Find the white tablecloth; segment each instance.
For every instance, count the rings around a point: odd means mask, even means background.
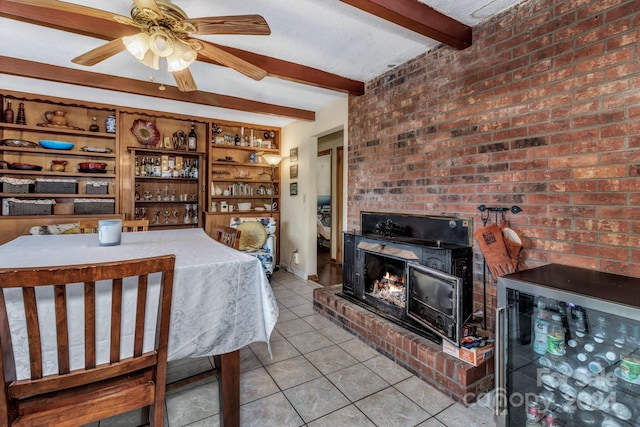
[[[0,246],[0,268],[80,264],[121,260],[169,254],[176,254],[168,357],[169,361],[187,357],[198,357],[232,352],[254,342],[267,342],[278,318],[278,307],[270,286],[258,259],[227,247],[210,238],[202,229],[183,229],[128,233],[123,233],[121,246],[99,247],[97,234],[23,236]],[[24,313],[20,293],[7,293],[12,339],[26,350],[26,331],[22,320]],[[79,342],[83,330],[71,332],[72,368],[81,366],[84,352]],[[45,374],[55,372],[57,364],[55,353],[55,337],[44,348],[46,362]],[[99,321],[103,337],[98,348],[99,361],[107,361],[109,323]],[[29,374],[27,352],[16,351],[18,378],[26,378]],[[81,309],[74,310],[74,300],[81,298],[79,285],[77,291],[69,291],[68,303],[71,316],[83,316]],[[48,324],[54,319],[52,308],[44,303],[38,307],[41,323]],[[110,294],[98,295],[98,305],[106,310],[97,314],[98,319],[105,317],[110,306]],[[153,343],[153,323],[145,339],[146,349]],[[132,321],[125,316],[123,330],[132,329]],[[157,307],[157,289],[149,291]],[[133,313],[132,307],[123,307],[124,315]],[[125,286],[125,292],[135,292],[135,286]],[[131,354],[131,346],[126,346],[121,353]]]

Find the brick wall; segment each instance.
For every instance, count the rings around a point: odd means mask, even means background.
[[[349,100],[349,132],[348,229],[359,229],[360,211],[416,213],[473,217],[475,229],[482,225],[478,206],[522,207],[523,213],[506,215],[514,228],[520,231],[524,240],[523,265],[529,267],[555,262],[640,277],[640,69],[640,13],[637,0],[529,0],[474,29],[474,46],[462,51],[443,46],[413,59],[366,84],[366,94]],[[481,255],[474,241],[474,305],[481,308],[483,281]],[[487,277],[489,313],[495,305],[495,279]]]

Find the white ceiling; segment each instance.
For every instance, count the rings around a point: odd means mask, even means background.
[[[438,42],[366,13],[337,0],[172,0],[192,18],[212,16],[260,14],[267,20],[272,32],[270,36],[224,35],[197,36],[205,40],[308,66],[359,81],[365,82],[410,59],[437,46]],[[12,20],[0,18],[0,55],[142,80],[174,85],[173,77],[166,71],[154,71],[142,65],[125,51],[92,67],[84,67],[72,63],[71,59],[104,43],[100,40]],[[347,94],[268,77],[258,82],[225,67],[198,62],[190,67],[199,90],[318,112]],[[516,4],[522,0],[419,0],[471,27]],[[135,95],[118,96],[116,101],[111,93],[99,90],[90,90],[85,93],[90,99],[110,103],[173,111],[193,111],[194,106]],[[276,126],[288,125],[293,119],[199,106],[196,115]],[[82,99],[81,95],[62,84],[38,83],[35,88],[32,80],[0,74],[0,87],[14,88]],[[131,0],[70,0],[70,2],[129,16]]]

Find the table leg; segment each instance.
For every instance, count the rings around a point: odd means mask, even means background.
[[[223,427],[240,427],[240,383],[239,379],[240,371],[240,363],[239,350],[232,352],[220,355],[220,372],[218,376],[219,396],[221,415],[221,423]]]

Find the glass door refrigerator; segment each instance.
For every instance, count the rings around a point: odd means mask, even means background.
[[[498,302],[496,332],[496,411],[499,426],[555,427],[586,426],[623,427],[640,426],[640,279],[574,267],[551,264],[498,278]]]

